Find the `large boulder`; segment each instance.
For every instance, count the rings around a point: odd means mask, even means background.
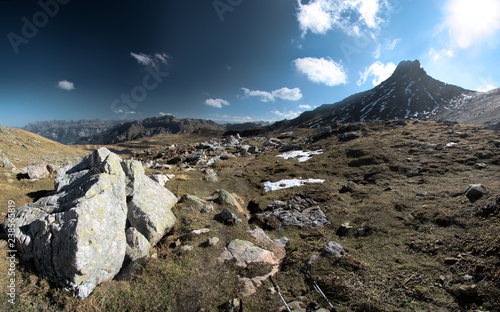
[[[27,173],[30,179],[41,179],[50,177],[50,173],[47,169],[46,165],[42,162],[30,162],[27,168]]]
[[[112,279],[122,268],[126,253],[132,261],[143,257],[150,246],[154,245],[174,225],[175,219],[171,209],[178,200],[171,192],[144,175],[144,170],[140,162],[123,160],[104,147],[83,158],[78,164],[60,169],[55,180],[55,191],[33,203],[16,209],[14,224],[3,224],[3,226],[15,229],[16,246],[21,260],[33,262],[40,275],[50,281],[63,287],[73,289],[76,297],[86,298],[99,283]]]

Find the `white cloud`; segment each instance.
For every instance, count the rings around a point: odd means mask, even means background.
[[[355,36],[359,36],[363,30],[372,30],[377,29],[384,20],[381,16],[386,12],[391,10],[391,6],[388,0],[309,0],[307,4],[302,4],[302,0],[298,0],[298,11],[297,18],[303,37],[310,31],[316,34],[326,34],[331,28],[339,29],[349,35]]]
[[[130,55],[137,60],[139,64],[146,66],[158,67],[160,63],[166,64],[167,66],[168,62],[171,58],[168,54],[164,53],[156,53],[153,55],[149,55],[142,53],[137,54],[130,51]]]
[[[310,109],[313,108],[309,105],[299,105],[298,108],[301,109]]]
[[[295,65],[297,70],[307,75],[308,79],[316,83],[320,83],[324,84],[328,86],[333,86],[347,83],[347,76],[342,66],[331,59],[306,57],[308,58],[300,58],[293,61]]]
[[[385,44],[378,44],[377,48],[373,54],[374,57],[378,59],[381,55],[382,51],[386,50],[389,51],[393,51],[399,41],[401,41],[401,39],[395,39],[392,41],[386,40]]]
[[[444,49],[444,48],[439,51],[438,51],[434,48],[430,48],[428,55],[435,61],[444,56],[445,57],[453,57],[454,53],[453,50],[449,49]]]
[[[281,112],[277,110],[270,112],[282,118],[289,119],[293,119],[299,116],[302,113],[299,111],[291,111],[291,110],[287,112]]]
[[[75,89],[74,84],[73,82],[70,82],[66,80],[62,80],[64,81],[59,81],[56,86],[57,87],[64,90],[69,91],[73,90]]]
[[[169,113],[159,112],[159,115],[162,116],[173,116],[173,114]]]
[[[226,123],[230,122],[231,123],[243,123],[250,122],[254,121],[254,119],[248,116],[238,116],[222,115],[216,114],[214,118],[209,118],[212,120],[216,122]]]
[[[302,98],[301,89],[297,88],[290,89],[284,86],[283,88],[275,90],[271,92],[256,90],[250,90],[247,88],[242,88],[246,96],[255,96],[260,97],[262,102],[274,102],[277,98],[292,101],[296,101]]]
[[[497,88],[497,87],[487,84],[489,85],[482,86],[476,89],[476,91],[481,92],[487,92]]]
[[[467,0],[448,0],[445,6],[446,14],[445,23],[449,30],[453,40],[460,48],[466,48],[482,40],[495,34],[500,28],[500,2],[497,0],[479,0],[475,1]]]
[[[229,106],[231,104],[227,101],[222,99],[216,98],[218,99],[207,99],[205,102],[205,104],[216,108],[222,108],[223,105]]]
[[[366,70],[362,74],[360,71],[360,78],[357,82],[357,85],[360,86],[365,83],[369,76],[373,76],[376,78],[372,80],[373,85],[375,86],[379,84],[391,76],[396,68],[396,66],[394,63],[390,62],[384,65],[384,64],[378,61],[364,69]]]

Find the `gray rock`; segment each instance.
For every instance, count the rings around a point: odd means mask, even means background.
[[[484,185],[480,184],[470,184],[465,192],[466,197],[472,202],[474,202],[481,198],[483,195],[488,193],[487,189]]]
[[[342,141],[348,141],[356,139],[362,136],[361,135],[359,132],[348,132],[346,133],[341,133],[343,134],[339,135],[339,139]]]
[[[415,168],[413,169],[409,172],[407,173],[407,177],[414,177],[420,175],[420,168]]]
[[[207,204],[208,203],[204,200],[199,198],[199,197],[192,195],[186,194],[182,196],[180,200],[181,203],[185,203],[189,205],[194,208],[201,208],[206,206]]]
[[[249,153],[254,154],[260,153],[260,149],[256,146],[251,145],[249,149],[248,150]]]
[[[51,175],[47,169],[46,165],[42,162],[30,162],[28,166],[27,173],[30,179],[42,179],[47,178]]]
[[[284,225],[289,226],[302,226],[313,227],[324,226],[332,223],[327,219],[325,215],[319,207],[315,206],[316,207],[307,208],[301,212],[295,209],[287,210],[280,208],[273,211],[265,212],[256,216],[263,221],[275,217]]]
[[[39,275],[54,283],[74,290],[76,297],[86,298],[99,283],[112,279],[121,270],[126,254],[134,261],[146,254],[149,245],[153,245],[168,231],[175,221],[171,209],[177,200],[173,194],[144,175],[144,169],[138,161],[124,161],[104,147],[89,155],[73,166],[67,166],[59,170],[54,184],[56,190],[32,204],[16,208],[14,228],[16,244],[20,259],[33,263]],[[127,218],[132,227],[125,231]]]
[[[488,165],[485,163],[476,163],[474,167],[476,169],[483,169],[487,168]]]
[[[209,238],[207,241],[207,245],[210,246],[216,246],[220,240],[219,239],[218,237],[211,237],[213,238]]]
[[[4,169],[5,168],[15,168],[15,167],[10,161],[7,157],[8,156],[4,156],[2,161]]]
[[[218,180],[217,176],[213,175],[206,175],[208,176],[204,176],[203,179],[204,181],[213,182],[218,182]]]
[[[200,212],[203,213],[205,213],[212,212],[214,209],[213,205],[209,204],[208,204],[202,208]]]
[[[57,173],[57,172],[60,168],[61,167],[52,164],[48,164],[46,167],[49,173],[51,174],[53,173]]]
[[[420,197],[424,197],[428,195],[429,193],[426,191],[421,191],[415,194],[417,195],[414,196]]]
[[[207,158],[207,157],[203,149],[192,154],[187,158],[187,162],[194,164],[199,164],[206,160]]]
[[[341,193],[354,192],[356,189],[356,184],[352,181],[348,181],[347,183],[343,185],[341,189],[338,191]]]
[[[220,258],[223,261],[236,260],[236,266],[245,268],[252,263],[261,263],[275,265],[280,263],[276,258],[273,252],[263,249],[248,241],[237,239],[235,239],[228,244]]]
[[[330,241],[323,249],[321,253],[321,256],[326,257],[333,257],[337,258],[342,256],[343,247],[339,244],[333,241]]]
[[[209,159],[206,163],[207,166],[209,166],[219,162],[222,160],[220,156],[216,156],[214,157]]]
[[[240,204],[236,198],[236,195],[228,192],[228,191],[221,189],[222,190],[218,190],[218,196],[216,200],[214,201],[222,205],[226,204],[234,207],[238,209],[238,211],[242,212],[243,210]]]
[[[187,245],[183,245],[185,246],[182,246],[175,251],[175,253],[179,255],[184,254],[190,252],[194,251],[193,250],[193,246]]]
[[[234,148],[240,144],[240,141],[236,138],[234,136],[230,135],[225,141],[223,145],[227,148]]]
[[[150,175],[149,178],[156,182],[160,185],[164,187],[165,187],[166,183],[171,179],[166,175],[162,174],[152,174],[154,175]]]
[[[226,208],[224,208],[222,212],[218,214],[214,217],[215,220],[225,224],[230,225],[234,224],[238,222],[242,222],[241,220],[237,218],[237,216],[228,209]]]

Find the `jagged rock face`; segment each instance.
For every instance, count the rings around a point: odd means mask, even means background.
[[[87,120],[83,119],[78,121],[55,121],[57,120],[29,123],[24,129],[54,141],[65,144],[72,144],[79,140],[79,139],[99,134],[111,128],[114,122],[99,120],[101,119]]]
[[[17,208],[15,220],[15,234],[17,249],[22,260],[34,262],[36,270],[45,278],[63,287],[73,288],[76,297],[86,298],[99,283],[112,279],[121,270],[126,253],[134,261],[159,240],[174,225],[175,217],[171,211],[177,200],[173,194],[146,176],[141,164],[136,161],[124,161],[104,147],[83,158],[75,166],[67,166],[58,171],[58,175],[55,181],[55,191],[34,203]],[[126,228],[127,220],[131,227]]]

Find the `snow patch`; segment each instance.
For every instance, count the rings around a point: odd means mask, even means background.
[[[279,189],[284,189],[296,186],[302,186],[306,184],[304,183],[322,183],[326,180],[320,179],[309,179],[305,180],[293,179],[287,179],[276,182],[272,182],[268,181],[264,182],[264,188],[265,192],[272,191],[281,190]]]
[[[305,151],[300,150],[298,151],[292,151],[281,154],[282,155],[278,155],[275,157],[283,157],[285,160],[299,157],[299,162],[304,162],[312,158],[312,155],[318,155],[323,153],[322,150],[312,151],[305,152]]]

